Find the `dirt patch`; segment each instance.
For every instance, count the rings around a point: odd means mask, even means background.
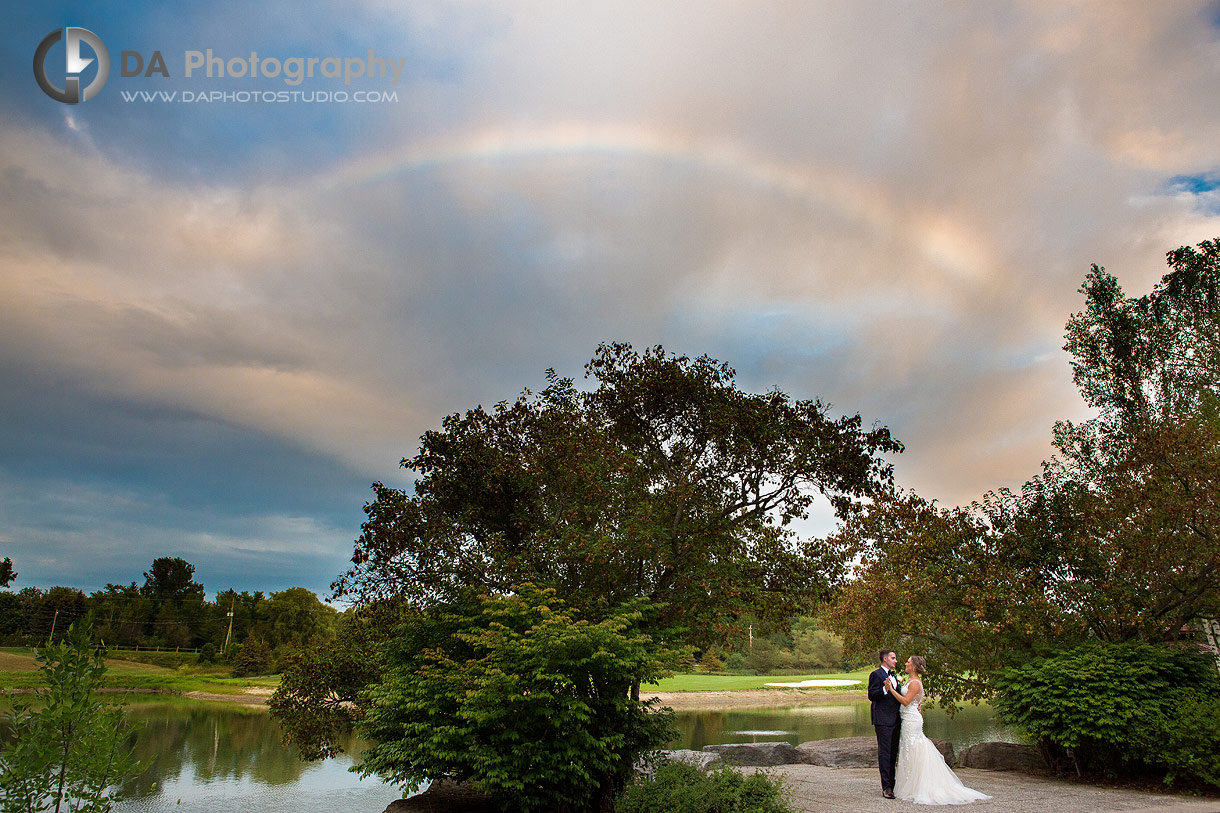
[[[32,672],[37,670],[38,664],[32,656],[4,652],[0,652],[0,672]]]
[[[240,694],[219,693],[198,691],[186,692],[181,696],[193,699],[214,702],[222,702],[253,706],[266,706],[269,697],[273,690],[261,687],[252,687],[244,689]]]

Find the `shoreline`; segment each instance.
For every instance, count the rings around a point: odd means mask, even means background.
[[[751,689],[709,691],[641,693],[642,698],[658,698],[661,705],[677,710],[714,710],[730,708],[773,707],[814,705],[835,701],[852,702],[868,698],[863,690],[844,690],[781,688]]]
[[[833,702],[853,702],[867,698],[865,692],[858,690],[844,690],[780,688],[672,692],[641,692],[642,699],[658,699],[661,706],[680,711],[791,707],[815,705]],[[266,687],[248,687],[237,693],[210,692],[199,690],[182,692],[166,689],[104,687],[99,692],[107,694],[164,695],[211,703],[227,703],[253,707],[266,707],[273,690]],[[10,689],[7,693],[16,694],[32,693],[34,689]]]

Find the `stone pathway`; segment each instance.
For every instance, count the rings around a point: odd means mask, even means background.
[[[1134,813],[1220,813],[1220,799],[1197,799],[1131,790],[1106,788],[1014,772],[971,769],[955,769],[966,785],[994,797],[990,800],[959,808],[972,813],[1065,813],[1077,811],[1127,811]],[[784,765],[772,768],[742,768],[746,771],[761,770],[782,776],[792,792],[793,807],[803,813],[850,811],[854,813],[899,813],[917,811],[928,813],[932,808],[903,801],[881,798],[876,768],[832,768],[809,765]]]

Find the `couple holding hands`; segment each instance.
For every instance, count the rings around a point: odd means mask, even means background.
[[[879,652],[881,667],[869,674],[868,697],[871,703],[871,721],[876,730],[878,745],[878,761],[884,798],[900,798],[922,804],[963,804],[991,797],[966,787],[946,764],[938,749],[923,733],[923,720],[920,708],[924,695],[921,676],[926,670],[925,658],[913,655],[904,663],[907,679],[904,684],[895,672],[897,657],[894,651],[886,649]]]

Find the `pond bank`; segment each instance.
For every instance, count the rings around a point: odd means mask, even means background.
[[[754,708],[814,705],[829,702],[851,702],[866,699],[863,691],[837,691],[813,689],[780,689],[776,688],[714,691],[660,692],[644,696],[658,698],[662,705],[678,710],[717,710],[735,708]],[[190,699],[208,702],[234,703],[250,706],[266,706],[274,689],[256,686],[243,688],[240,693],[229,693],[198,691],[177,692],[161,689],[101,689],[107,693],[156,694],[170,694]],[[9,690],[20,694],[24,690]]]
[[[669,692],[642,693],[642,697],[654,697],[660,699],[660,705],[679,710],[716,710],[736,708],[801,706],[832,702],[852,702],[867,699],[866,692],[853,690],[799,689],[776,688],[772,689],[752,689],[713,691]]]

